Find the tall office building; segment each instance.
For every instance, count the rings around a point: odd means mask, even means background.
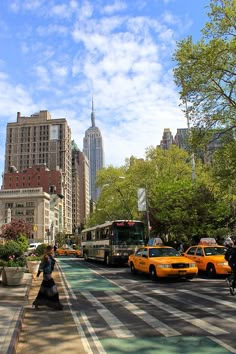
[[[89,185],[89,163],[87,158],[83,152],[81,151],[73,140],[72,143],[72,192],[73,190],[72,197],[72,203],[73,207],[72,208],[73,212],[72,216],[73,224],[73,230],[76,235],[84,225],[89,215],[90,211]]]
[[[170,148],[173,145],[174,141],[172,134],[169,128],[165,128],[163,133],[161,142],[160,143],[160,147],[165,150]]]
[[[188,151],[190,150],[189,141],[189,129],[187,128],[178,128],[176,133],[175,138],[174,140],[176,145],[180,148],[185,150]]]
[[[71,149],[71,131],[65,118],[51,119],[50,113],[46,110],[33,114],[29,117],[22,117],[19,111],[17,114],[17,122],[9,123],[7,125],[5,156],[5,173],[10,172],[14,168],[20,172],[33,166],[42,164],[46,165],[49,170],[61,170],[62,186],[61,192],[63,195],[63,225],[65,233],[72,233],[72,204]],[[40,186],[40,180],[37,185]]]
[[[89,168],[90,176],[89,185],[90,197],[92,201],[96,201],[99,196],[99,190],[96,186],[96,180],[97,172],[103,168],[104,164],[104,158],[103,145],[102,136],[99,128],[95,124],[95,116],[93,104],[93,100],[92,99],[91,127],[86,130],[84,139],[83,140],[83,153],[87,156],[89,163]]]

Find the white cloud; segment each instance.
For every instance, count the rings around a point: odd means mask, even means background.
[[[117,0],[119,1],[114,1],[113,4],[110,4],[104,7],[102,12],[105,14],[111,15],[112,14],[115,12],[121,11],[127,8],[127,4],[125,2],[121,1]]]
[[[137,0],[133,1],[117,0],[112,1],[96,0],[65,0],[61,1],[55,0],[12,0],[9,5],[13,11],[17,12],[17,19],[6,33],[14,39],[13,33],[18,35],[15,45],[20,47],[16,62],[12,59],[8,62],[5,57],[0,57],[0,69],[5,70],[9,64],[10,77],[3,73],[0,77],[0,112],[9,112],[8,116],[14,121],[18,110],[24,115],[30,115],[36,111],[46,109],[50,111],[52,118],[66,117],[72,130],[72,136],[82,150],[84,131],[90,126],[91,100],[93,94],[94,98],[97,125],[101,130],[104,141],[106,163],[117,165],[123,164],[126,157],[133,155],[140,157],[144,156],[147,146],[159,144],[164,128],[171,128],[174,135],[176,129],[186,126],[184,116],[178,106],[178,92],[173,82],[172,71],[173,62],[171,58],[176,41],[180,33],[186,30],[190,23],[183,10],[182,21],[165,6],[166,0]],[[150,3],[155,5],[153,13],[149,11]],[[167,9],[161,12],[160,8]]]

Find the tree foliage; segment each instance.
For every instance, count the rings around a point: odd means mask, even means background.
[[[202,32],[203,35],[200,41],[194,44],[191,37],[181,40],[177,45],[174,57],[177,64],[174,70],[175,81],[180,89],[180,94],[184,103],[188,102],[188,113],[190,118],[195,126],[206,129],[218,127],[222,127],[227,130],[235,127],[236,95],[235,85],[236,81],[236,67],[235,63],[236,53],[236,0],[210,0],[210,11],[208,14],[210,20],[205,26]]]
[[[101,194],[94,211],[87,226],[91,226],[102,223],[106,220],[137,218],[146,221],[147,212],[138,212],[137,189],[145,187],[152,230],[151,234],[162,236],[167,240],[174,239],[182,239],[189,242],[195,237],[217,236],[220,229],[222,234],[227,234],[232,211],[227,199],[215,183],[208,166],[203,166],[200,161],[196,163],[197,181],[193,182],[189,153],[176,147],[166,150],[152,147],[147,150],[145,160],[132,158],[123,168],[104,168],[98,176],[97,183],[101,190]]]
[[[30,224],[23,219],[12,219],[10,223],[6,224],[3,224],[1,228],[2,232],[2,237],[9,240],[17,240],[17,237],[21,235],[21,234],[27,236],[27,238],[29,238],[31,234],[32,230],[32,228],[31,224]]]

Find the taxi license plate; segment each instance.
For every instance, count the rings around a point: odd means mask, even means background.
[[[179,274],[186,274],[186,271],[185,270],[181,270],[180,269]]]

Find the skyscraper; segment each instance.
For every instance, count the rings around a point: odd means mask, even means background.
[[[90,176],[89,185],[90,197],[92,201],[96,201],[99,196],[99,190],[96,186],[96,180],[97,172],[103,168],[104,164],[104,158],[103,145],[102,136],[99,128],[95,124],[95,115],[94,110],[93,101],[92,99],[91,126],[85,131],[85,136],[83,140],[83,151],[88,159],[89,163],[89,168]]]

